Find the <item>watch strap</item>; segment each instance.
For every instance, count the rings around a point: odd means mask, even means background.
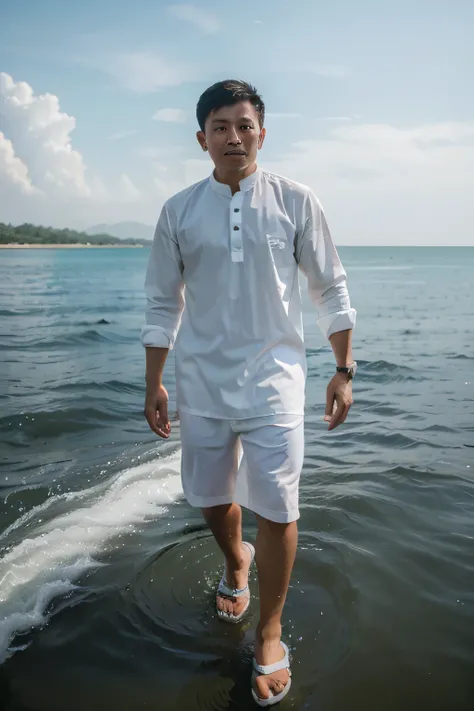
[[[353,378],[356,372],[357,368],[357,364],[355,361],[349,366],[337,366],[336,369],[337,372],[347,374],[350,378],[351,379]]]

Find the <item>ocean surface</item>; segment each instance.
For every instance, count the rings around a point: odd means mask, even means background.
[[[255,709],[250,694],[251,656],[259,602],[255,568],[251,574],[252,610],[243,626],[224,625],[214,615],[214,592],[221,573],[222,559],[198,512],[183,500],[179,474],[180,456],[179,423],[174,420],[171,441],[163,442],[150,432],[143,417],[144,353],[138,339],[144,311],[143,282],[148,249],[40,250],[1,250],[0,256],[0,711],[198,711]],[[335,369],[331,351],[318,332],[314,311],[306,299],[305,314],[309,370],[307,393],[306,456],[302,479],[299,549],[284,616],[284,637],[293,652],[293,686],[281,709],[328,711],[473,711],[474,695],[474,248],[340,248],[353,304],[359,312],[354,344],[359,370],[354,386],[354,404],[346,424],[329,433],[323,419],[326,386]],[[170,355],[165,380],[174,407],[173,359]],[[256,530],[252,514],[244,513],[245,535],[252,539]]]

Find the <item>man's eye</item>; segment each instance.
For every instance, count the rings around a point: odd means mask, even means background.
[[[214,130],[218,131],[225,130],[225,127],[221,126],[219,127],[218,127]]]
[[[252,126],[250,125],[244,125],[240,127],[243,129],[252,129]]]

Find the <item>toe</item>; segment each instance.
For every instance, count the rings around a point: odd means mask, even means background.
[[[230,600],[226,600],[225,605],[225,609],[228,614],[232,614],[233,610],[233,602]]]
[[[248,597],[240,597],[234,600],[224,597],[220,595],[216,595],[216,601],[217,609],[229,615],[239,616],[243,611],[248,601]]]
[[[216,596],[217,604],[217,608],[222,612],[228,614],[232,612],[233,608],[233,604],[231,600],[224,596],[219,594]]]
[[[243,610],[245,606],[246,601],[242,598],[238,598],[238,600],[232,606],[232,612],[235,616],[239,616]]]
[[[272,675],[265,675],[258,677],[255,682],[256,692],[260,699],[268,699],[271,694],[275,696],[282,693],[289,680],[289,674],[279,671]]]
[[[269,687],[271,691],[274,695],[278,695],[279,694],[283,691],[284,687],[285,686],[283,682],[277,679],[274,679],[270,678],[269,681]]]
[[[217,598],[217,606],[219,610],[219,611],[224,612],[226,611],[226,600],[222,597],[218,595]]]
[[[264,676],[259,676],[261,677],[257,677],[255,683],[257,696],[262,699],[268,699],[270,696],[270,692],[268,683],[269,679]]]

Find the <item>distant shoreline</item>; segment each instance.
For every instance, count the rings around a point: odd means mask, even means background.
[[[146,248],[152,246],[152,240],[147,244],[87,244],[83,243],[65,244],[37,244],[33,243],[25,244],[0,244],[0,249],[84,249],[113,248],[117,249]],[[391,249],[406,249],[417,248],[440,249],[465,248],[473,249],[474,245],[419,245],[415,244],[409,245],[354,245],[338,244],[337,248],[356,248]]]
[[[83,244],[79,243],[71,244],[35,244],[0,244],[0,249],[78,249],[82,248],[86,249],[109,248],[141,248],[145,245],[137,244],[139,245],[129,244],[106,244],[102,245],[98,244]]]

